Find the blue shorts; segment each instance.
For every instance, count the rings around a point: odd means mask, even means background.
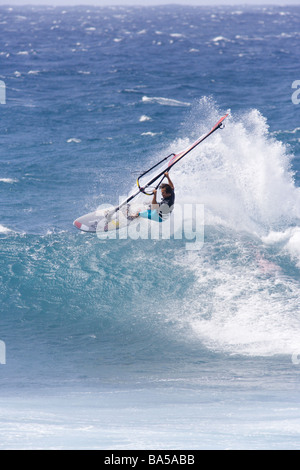
[[[145,211],[139,213],[139,216],[145,218],[158,222],[163,222],[163,220],[159,215],[156,209],[153,210],[149,209]]]

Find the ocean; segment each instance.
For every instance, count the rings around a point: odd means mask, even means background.
[[[1,269],[0,360],[0,449],[200,450],[205,449],[298,449],[300,436],[300,121],[300,57],[299,42],[300,6],[215,6],[199,7],[170,5],[158,7],[13,7],[0,6],[0,81],[1,143],[0,174],[1,207],[0,230]],[[230,113],[225,124],[169,172],[176,189],[176,203],[172,217],[175,222],[183,218],[188,226],[195,227],[195,212],[182,213],[185,206],[202,207],[204,217],[192,234],[203,241],[197,245],[187,236],[145,237],[142,230],[131,236],[107,239],[75,229],[74,219],[133,192],[137,175],[168,154],[180,151],[210,129],[224,113]]]

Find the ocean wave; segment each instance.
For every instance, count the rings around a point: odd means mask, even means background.
[[[253,16],[253,29],[248,29],[246,17],[230,22],[226,10],[201,10],[196,23],[193,8],[184,20],[162,7],[158,16],[151,11],[151,24],[131,12],[130,20],[114,22],[106,9],[107,20],[98,10],[98,19],[90,12],[66,14],[58,29],[49,30],[62,13],[56,9],[35,16],[32,38],[28,38],[28,24],[21,32],[21,43],[14,31],[7,31],[12,76],[15,83],[22,82],[34,102],[43,98],[40,108],[16,114],[5,107],[4,159],[1,183],[5,212],[1,227],[1,264],[0,289],[5,320],[11,333],[9,347],[27,375],[33,360],[46,375],[50,359],[60,378],[66,370],[88,373],[100,364],[138,364],[140,358],[161,365],[161,358],[171,358],[169,367],[178,367],[177,358],[198,364],[201,353],[221,351],[227,354],[259,355],[291,352],[299,346],[299,193],[291,169],[292,155],[279,134],[271,134],[265,117],[256,109],[247,109],[248,104],[265,109],[269,116],[277,116],[275,105],[282,110],[280,120],[271,123],[298,137],[297,123],[290,122],[289,101],[282,92],[271,105],[265,100],[270,76],[279,87],[281,78],[270,73],[280,47],[269,35],[276,32],[276,24],[257,27],[259,16]],[[225,125],[172,169],[171,177],[176,187],[176,203],[173,216],[179,218],[181,204],[190,203],[204,205],[204,243],[198,251],[187,251],[185,240],[103,240],[76,231],[72,224],[74,218],[105,199],[115,202],[119,191],[127,191],[129,170],[149,167],[147,159],[160,159],[187,146],[212,126],[224,112],[211,100],[194,101],[210,85],[210,93],[222,97],[220,107],[235,107]],[[239,70],[241,103],[237,98],[232,62],[238,52],[252,55],[253,65],[265,63],[249,78],[247,63]],[[156,56],[152,38],[167,42],[171,39],[178,45],[170,56],[170,47],[161,48],[162,57]],[[25,71],[22,64],[31,57],[30,40],[39,45],[36,65],[30,64]],[[298,50],[291,46],[285,69],[291,71]],[[217,43],[225,46],[223,61],[211,52]],[[269,48],[267,56],[260,48],[247,50],[246,46],[261,45],[264,40]],[[11,103],[25,92],[10,88]],[[79,142],[84,129],[88,143],[83,150]],[[21,173],[25,175],[14,188],[13,176]],[[32,235],[15,234],[14,227],[23,228]],[[45,352],[43,363],[38,356],[38,343]],[[225,47],[244,42],[245,49]],[[163,129],[164,139],[151,138]],[[22,360],[23,350],[29,360],[25,368]],[[83,96],[78,90],[84,86],[89,92]],[[201,63],[196,55],[186,53],[201,51]],[[40,80],[36,81],[33,72],[40,70]],[[193,215],[188,215],[183,221],[194,222]],[[86,31],[91,25],[97,28],[95,33]],[[127,93],[139,93],[133,101]],[[65,367],[64,360],[70,360],[71,368]],[[285,46],[291,40],[282,35]],[[29,55],[15,55],[28,49]],[[291,32],[294,25],[280,31]],[[81,55],[74,60],[74,49]],[[3,58],[9,52],[2,47]],[[86,113],[93,103],[93,113]]]
[[[0,182],[6,183],[9,184],[17,183],[19,180],[15,178],[0,178]]]
[[[273,135],[287,134],[295,134],[300,131],[300,127],[297,127],[291,130],[287,129],[288,130],[279,130],[273,131]]]
[[[194,273],[195,277],[188,300],[181,305],[181,314],[192,329],[191,339],[196,338],[210,350],[231,354],[240,354],[248,356],[270,356],[280,354],[292,354],[298,347],[300,324],[298,313],[299,282],[290,275],[290,262],[283,258],[283,253],[280,249],[276,251],[268,249],[258,239],[245,237],[226,230],[218,231],[206,228],[206,242],[201,253],[190,252],[188,257],[180,254],[176,257],[179,264],[184,265],[188,259],[189,267]]]
[[[81,143],[81,139],[75,138],[69,138],[67,141],[67,143]]]
[[[193,151],[193,155],[174,168],[173,172],[181,181],[180,187],[177,193],[181,201],[190,201],[192,194],[194,200],[201,201],[205,206],[207,223],[221,222],[226,226],[264,236],[271,231],[297,223],[300,217],[300,189],[296,187],[291,169],[291,162],[292,156],[289,148],[269,134],[268,125],[265,119],[258,110],[253,109],[238,116],[230,116],[225,124],[225,129],[221,130]],[[189,128],[194,130],[199,120],[197,115],[206,116],[206,126],[202,125],[197,134],[204,132],[217,118],[216,107],[208,100],[204,99],[199,103],[198,110],[191,114]]]
[[[173,181],[181,181],[176,193],[178,203],[203,203],[205,212],[204,243],[200,251],[187,253],[177,252],[176,259],[180,266],[189,266],[188,270],[194,272],[195,279],[183,303],[178,302],[178,321],[185,319],[192,329],[196,338],[209,349],[234,354],[265,356],[277,354],[291,354],[297,347],[300,325],[298,315],[300,252],[300,189],[295,186],[290,164],[292,156],[288,148],[270,134],[266,120],[258,110],[254,109],[236,116],[232,113],[225,123],[225,128],[219,131],[173,169]],[[198,135],[204,132],[220,115],[215,104],[205,97],[194,110],[186,127]],[[207,117],[199,130],[199,115]],[[188,143],[178,140],[174,148]]]
[[[7,234],[12,232],[12,230],[0,224],[0,234]]]
[[[300,268],[300,226],[290,227],[283,231],[272,231],[262,239],[267,245],[276,246],[280,246],[282,250],[290,254],[291,258],[295,261],[297,266]]]
[[[167,98],[161,97],[153,97],[143,96],[142,99],[143,102],[148,103],[155,103],[166,106],[180,106],[186,107],[191,106],[191,103],[179,101],[174,99]]]
[[[159,133],[157,133],[149,131],[148,132],[144,132],[140,135],[147,136],[151,136],[151,137],[162,134],[161,132]]]
[[[142,115],[141,117],[140,115],[139,122],[141,122],[150,121],[151,119],[152,118],[146,115]]]
[[[213,42],[217,44],[217,43],[222,42],[231,42],[233,41],[223,36],[218,36],[214,38],[213,37],[212,42]]]

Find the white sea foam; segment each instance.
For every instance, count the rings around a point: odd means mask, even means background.
[[[6,234],[12,232],[12,230],[0,224],[0,234]]]
[[[190,103],[168,98],[160,97],[153,97],[143,96],[142,99],[143,102],[148,103],[156,103],[161,105],[170,106],[190,106]]]
[[[150,121],[151,119],[150,117],[146,115],[142,115],[139,119],[140,122]]]
[[[224,129],[218,131],[194,151],[172,170],[172,181],[181,181],[176,188],[176,200],[185,203],[203,203],[205,210],[205,241],[203,249],[198,252],[179,253],[178,263],[195,273],[195,281],[184,303],[173,308],[182,323],[182,318],[189,323],[194,333],[208,348],[233,354],[258,355],[290,354],[299,349],[300,321],[299,314],[299,281],[284,274],[284,263],[294,263],[294,269],[300,268],[300,189],[296,187],[290,167],[291,156],[284,145],[270,136],[265,118],[256,110],[251,110],[243,115],[227,118]],[[196,131],[200,121],[196,112],[187,127],[194,130],[194,136],[200,135],[212,126],[220,114],[209,100],[203,100],[199,106],[199,115],[207,116],[205,125]],[[195,139],[174,142],[171,148],[179,150]]]
[[[18,179],[12,178],[0,178],[0,182],[6,183],[9,184],[17,183],[18,181]]]
[[[300,325],[297,313],[299,289],[294,283],[283,282],[275,289],[281,280],[261,280],[259,286],[257,277],[250,269],[240,270],[232,269],[228,262],[227,270],[223,265],[219,271],[223,278],[218,280],[219,285],[212,288],[208,286],[211,296],[211,304],[205,296],[203,301],[205,308],[209,304],[208,313],[199,302],[197,314],[195,310],[191,319],[191,327],[208,348],[233,354],[241,354],[257,356],[264,356],[278,354],[291,355],[295,350],[299,350],[299,339]],[[288,296],[280,295],[279,289],[289,290]],[[211,279],[213,283],[216,279]],[[202,279],[198,272],[198,276]]]
[[[221,36],[218,36],[214,38],[213,37],[212,42],[213,42],[217,45],[221,42],[231,42],[233,41],[225,37]]]
[[[300,268],[300,226],[296,226],[294,227],[290,227],[283,231],[272,231],[266,236],[261,239],[268,245],[275,246],[279,246],[291,256],[295,260],[298,267]]]
[[[173,173],[180,177],[181,185],[177,192],[181,200],[186,202],[199,201],[205,205],[207,223],[213,223],[221,220],[224,225],[235,229],[248,231],[259,236],[265,236],[272,230],[278,230],[300,219],[300,189],[295,186],[292,172],[290,170],[290,154],[285,146],[268,134],[268,126],[264,117],[256,110],[252,110],[237,118],[229,117],[225,122],[225,129],[219,130],[191,153],[189,157],[185,158],[180,165],[174,167]],[[194,131],[196,136],[207,131],[218,117],[218,113],[210,111],[210,105],[203,103],[203,111],[200,116],[207,115],[208,119],[206,125]],[[191,142],[187,141],[176,141],[172,148],[183,148]],[[188,125],[194,129],[198,126],[194,122]]]
[[[160,134],[162,133],[154,133],[150,131],[146,132],[145,132],[140,135],[146,136],[150,136],[152,137],[156,135]]]
[[[196,279],[191,288],[190,295],[186,297],[187,301],[179,305],[177,313],[181,321],[186,321],[191,328],[193,336],[197,338],[208,348],[215,351],[220,351],[230,354],[238,354],[256,356],[266,356],[278,354],[290,355],[299,350],[300,319],[299,314],[299,284],[294,279],[284,276],[279,266],[274,262],[268,260],[265,254],[253,246],[247,246],[240,238],[232,239],[225,233],[222,240],[215,241],[210,238],[201,253],[190,252],[181,257],[179,264],[189,266],[189,270],[193,270]],[[222,246],[222,256],[216,256]]]
[[[71,138],[67,140],[67,143],[80,143],[81,141],[80,139],[76,138]]]
[[[297,127],[291,130],[284,130],[274,131],[274,135],[277,135],[281,133],[291,134],[295,134],[300,131],[300,127]]]

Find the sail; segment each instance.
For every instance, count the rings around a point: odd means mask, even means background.
[[[227,113],[214,125],[210,131],[203,135],[188,147],[177,154],[173,154],[169,155],[141,174],[137,179],[138,190],[114,208],[109,210],[96,211],[85,215],[75,220],[74,225],[79,229],[88,232],[115,230],[121,228],[120,220],[116,219],[118,212],[123,208],[137,196],[142,193],[149,195],[153,194],[153,190],[158,188],[164,178],[165,172],[169,172],[171,168],[215,131],[223,126],[223,122],[228,115]],[[149,180],[142,184],[141,181],[146,175]],[[129,224],[129,218],[125,218],[125,223]]]
[[[147,188],[151,187],[157,180],[161,180],[155,186],[156,190],[164,177],[164,173],[168,171],[180,160],[184,157],[202,142],[214,132],[223,126],[223,122],[228,115],[228,113],[219,119],[219,120],[213,127],[210,131],[203,135],[193,143],[185,149],[177,154],[172,154],[166,157],[148,170],[140,175],[137,180],[137,184],[140,191],[146,194],[150,195],[151,193],[147,192]],[[167,165],[157,174],[150,179],[146,184],[142,185],[140,183],[140,179],[150,172],[163,162],[170,158],[170,159]]]

